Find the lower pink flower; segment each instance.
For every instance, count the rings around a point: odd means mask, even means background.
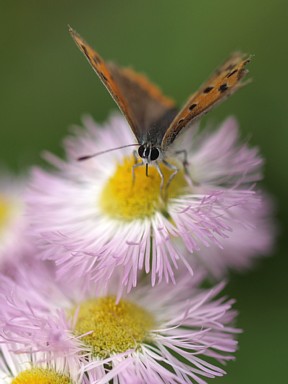
[[[17,343],[17,353],[41,353],[44,360],[61,361],[67,372],[73,372],[73,378],[81,374],[96,384],[163,383],[205,383],[207,378],[212,378],[224,375],[225,371],[219,366],[232,359],[237,346],[235,335],[240,331],[233,326],[236,313],[231,307],[234,301],[219,297],[223,283],[211,289],[200,289],[201,276],[197,274],[192,280],[188,274],[179,276],[179,282],[175,287],[161,283],[153,289],[145,282],[139,283],[136,289],[116,301],[118,284],[114,276],[109,285],[101,292],[96,293],[94,284],[90,283],[89,289],[85,291],[76,284],[69,286],[55,280],[53,274],[45,269],[43,264],[43,272],[36,275],[28,271],[17,284],[8,278],[1,277],[0,294],[1,311],[0,316],[1,330],[0,339],[2,344]]]

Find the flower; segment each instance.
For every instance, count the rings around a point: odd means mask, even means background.
[[[72,378],[69,371],[67,371],[67,367],[63,365],[64,359],[52,360],[54,359],[46,360],[42,353],[37,352],[29,353],[18,353],[21,346],[14,343],[10,344],[1,343],[0,346],[0,379],[2,384],[24,384],[28,383],[47,384],[75,384],[79,383],[84,384],[88,384],[92,382],[86,377],[81,377],[77,372],[72,374]]]
[[[216,247],[202,248],[198,258],[196,256],[194,267],[199,264],[202,268],[205,264],[205,269],[215,278],[219,280],[228,273],[229,269],[243,271],[250,267],[258,260],[260,255],[269,255],[273,248],[275,235],[277,231],[276,227],[272,222],[270,214],[273,212],[273,205],[270,197],[262,193],[261,198],[261,205],[259,209],[255,209],[249,205],[244,209],[239,210],[237,206],[230,211],[238,217],[239,223],[232,224],[232,229],[222,248]]]
[[[117,285],[115,276],[110,281],[109,286],[96,293],[95,284],[90,282],[89,289],[85,291],[77,284],[68,286],[54,279],[53,275],[46,272],[36,274],[28,270],[24,279],[16,283],[7,277],[0,278],[1,332],[0,337],[1,343],[16,343],[20,346],[18,352],[42,353],[42,362],[60,360],[60,366],[66,368],[69,373],[74,372],[72,378],[80,374],[91,378],[90,383],[99,384],[160,383],[205,383],[205,379],[224,375],[225,371],[218,366],[234,358],[233,354],[238,346],[234,336],[240,331],[232,326],[237,312],[231,308],[234,301],[218,297],[223,287],[222,283],[211,289],[199,289],[203,277],[198,273],[193,280],[188,273],[182,274],[177,285],[168,285],[164,282],[151,289],[150,284],[143,281],[132,291],[116,301]]]
[[[22,270],[18,266],[20,265],[25,268],[32,268],[37,274],[38,268],[42,268],[42,261],[35,257],[37,253],[37,247],[28,230],[29,222],[26,212],[25,195],[27,186],[29,182],[27,176],[22,175],[18,177],[14,175],[10,174],[6,171],[0,172],[0,272],[11,277],[15,280],[21,276]],[[45,261],[46,267],[52,269],[55,267],[51,261]]]
[[[60,303],[62,298],[60,289],[52,284],[55,274],[53,268],[47,268],[47,264],[42,262],[38,264],[36,269],[27,267],[24,263],[18,266],[22,273],[17,273],[17,280],[5,275],[0,275],[0,303],[2,311],[0,318],[0,344],[7,345],[6,349],[17,355],[26,354],[19,361],[25,362],[30,361],[30,368],[37,367],[43,368],[54,367],[53,371],[61,372],[65,375],[71,377],[74,381],[78,383],[81,372],[81,360],[77,355],[78,351],[81,350],[81,343],[69,334],[70,324],[65,315],[64,310],[55,307],[56,296]],[[14,369],[14,376],[19,373],[29,368],[26,363],[23,370],[20,366],[16,372]],[[84,352],[82,357],[85,358]]]
[[[121,286],[129,291],[136,285],[139,271],[150,273],[152,286],[163,280],[175,282],[174,271],[183,263],[192,274],[193,263],[204,255],[203,261],[207,263],[207,247],[220,257],[227,244],[234,258],[248,259],[238,263],[231,261],[227,253],[221,260],[224,272],[230,266],[240,266],[260,251],[265,251],[265,244],[271,243],[273,235],[266,230],[264,236],[262,226],[252,229],[250,223],[261,222],[268,214],[260,193],[254,187],[255,182],[261,178],[262,159],[255,148],[250,149],[244,144],[238,144],[237,122],[231,118],[225,121],[216,132],[198,134],[196,128],[187,130],[182,139],[176,140],[177,148],[187,152],[188,169],[182,166],[184,152],[173,158],[173,146],[168,152],[169,162],[180,169],[167,190],[161,187],[161,179],[155,167],[148,167],[149,177],[145,175],[145,167],[134,168],[135,174],[133,179],[132,172],[135,159],[130,148],[109,152],[82,162],[77,160],[81,156],[125,145],[135,143],[131,131],[123,118],[116,114],[103,126],[96,125],[90,117],[83,119],[86,130],[76,129],[76,136],[67,138],[64,142],[68,161],[63,161],[50,154],[45,157],[58,169],[52,173],[36,168],[33,173],[32,186],[28,197],[29,213],[34,235],[38,240],[43,251],[42,258],[55,260],[60,276],[68,280],[98,281],[100,285],[106,284],[114,272],[121,273]],[[238,237],[239,232],[244,242],[254,236],[266,239],[248,253],[228,238]],[[172,170],[160,164],[166,185]]]
[[[10,174],[6,171],[2,171],[0,175],[0,268],[8,273],[14,268],[11,266],[18,262],[20,258],[29,254],[32,247],[32,241],[28,237],[27,227],[28,227],[27,217],[25,215],[25,210],[24,195],[27,183],[25,176],[17,177]]]

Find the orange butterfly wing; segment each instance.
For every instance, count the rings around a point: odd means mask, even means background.
[[[69,28],[70,33],[75,42],[86,57],[94,70],[111,95],[130,125],[132,130],[139,142],[154,122],[160,119],[170,110],[174,109],[174,102],[169,98],[163,95],[161,91],[142,74],[138,74],[129,68],[121,68],[113,63],[106,63],[96,51],[90,46],[71,28]]]
[[[187,102],[174,119],[165,133],[162,142],[163,151],[172,143],[183,128],[188,126],[192,122],[206,113],[213,107],[224,100],[242,86],[243,86],[242,78],[246,75],[248,71],[245,67],[250,60],[250,57],[241,53],[234,53],[210,78],[210,79],[201,86],[199,90],[190,97]]]

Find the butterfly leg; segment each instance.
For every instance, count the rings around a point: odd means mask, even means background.
[[[184,167],[187,167],[189,163],[188,162],[188,157],[187,150],[183,149],[181,150],[179,150],[175,151],[175,154],[178,155],[183,154],[183,162],[182,162]]]
[[[197,185],[198,183],[192,179],[192,177],[188,169],[189,162],[188,161],[188,157],[187,150],[179,150],[174,152],[176,153],[174,154],[178,155],[183,154],[183,160],[182,162],[185,176],[186,176],[188,182],[191,186],[193,185]]]
[[[135,150],[133,150],[134,164],[134,165],[138,163],[138,152]]]
[[[141,163],[136,162],[132,167],[132,186],[134,186],[135,182],[135,169],[139,167],[144,165],[144,161],[140,162]]]
[[[164,176],[160,167],[159,166],[158,162],[156,160],[155,165],[155,166],[161,179],[160,186],[160,191],[162,192],[164,185]]]
[[[168,190],[168,189],[172,181],[179,171],[179,168],[173,164],[172,164],[168,162],[164,159],[162,161],[165,166],[173,171],[169,177],[168,181],[166,185],[165,189],[166,195]]]

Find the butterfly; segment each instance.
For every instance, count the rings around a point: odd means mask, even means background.
[[[179,170],[175,165],[167,161],[166,154],[168,149],[180,133],[212,108],[224,100],[245,84],[242,79],[248,72],[246,65],[250,62],[251,56],[238,52],[231,55],[215,72],[188,100],[180,110],[176,106],[173,100],[165,96],[158,87],[153,84],[143,75],[137,73],[129,68],[122,68],[112,62],[105,62],[101,57],[79,34],[69,27],[69,31],[76,44],[85,56],[96,73],[109,92],[128,122],[138,142],[138,154],[143,162],[135,163],[135,167],[146,164],[146,172],[148,176],[148,164],[152,163],[156,166],[163,182],[163,175],[158,163],[162,162],[173,171],[168,182],[169,184]],[[95,156],[95,154],[78,158],[82,160]]]

